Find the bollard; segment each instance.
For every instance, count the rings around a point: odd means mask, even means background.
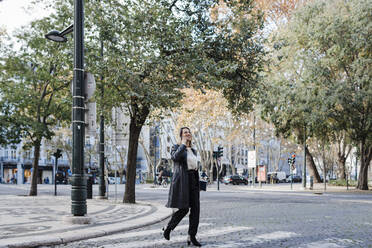
[[[87,199],[92,199],[93,193],[93,177],[92,175],[88,175],[87,178]]]

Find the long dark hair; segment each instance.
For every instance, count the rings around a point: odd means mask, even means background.
[[[182,138],[182,134],[184,129],[188,129],[189,131],[190,132],[191,132],[190,128],[186,127],[181,127],[180,129],[180,133],[179,134],[180,138]]]
[[[179,134],[180,138],[180,145],[182,141],[182,134],[184,129],[188,129],[190,133],[191,133],[191,132],[190,128],[186,127],[181,127],[180,130]],[[190,145],[191,147],[191,144]]]

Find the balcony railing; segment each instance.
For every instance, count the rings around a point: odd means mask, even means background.
[[[27,158],[23,159],[19,158],[13,158],[2,156],[0,156],[0,162],[5,163],[18,164],[16,163],[31,164],[33,163],[33,158]],[[40,158],[39,161],[39,166],[55,165],[55,160],[54,158],[48,159],[44,158]],[[69,166],[69,161],[66,159],[59,159],[58,161],[58,165],[65,166]]]

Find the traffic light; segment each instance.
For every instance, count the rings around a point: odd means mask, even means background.
[[[288,163],[291,167],[292,170],[295,170],[295,161],[296,155],[294,154],[292,154],[291,158],[288,158]]]
[[[217,159],[218,157],[218,152],[217,151],[213,151],[213,158]]]
[[[291,167],[292,163],[292,158],[288,158],[288,165],[290,165]]]
[[[218,158],[223,156],[223,147],[219,146],[218,148],[217,155]]]
[[[57,150],[53,155],[56,159],[60,158],[62,155],[62,150],[61,149],[57,149]]]

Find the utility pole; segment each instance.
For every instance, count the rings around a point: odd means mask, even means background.
[[[74,0],[74,53],[73,86],[73,107],[72,111],[73,115],[72,124],[73,138],[72,167],[71,186],[72,184],[71,197],[72,202],[71,211],[74,216],[84,216],[87,212],[87,206],[86,202],[87,194],[87,181],[84,174],[84,143],[85,131],[84,110],[85,112],[84,103],[84,54],[83,52],[84,48],[83,39],[84,35],[83,31],[84,21],[84,0]]]

